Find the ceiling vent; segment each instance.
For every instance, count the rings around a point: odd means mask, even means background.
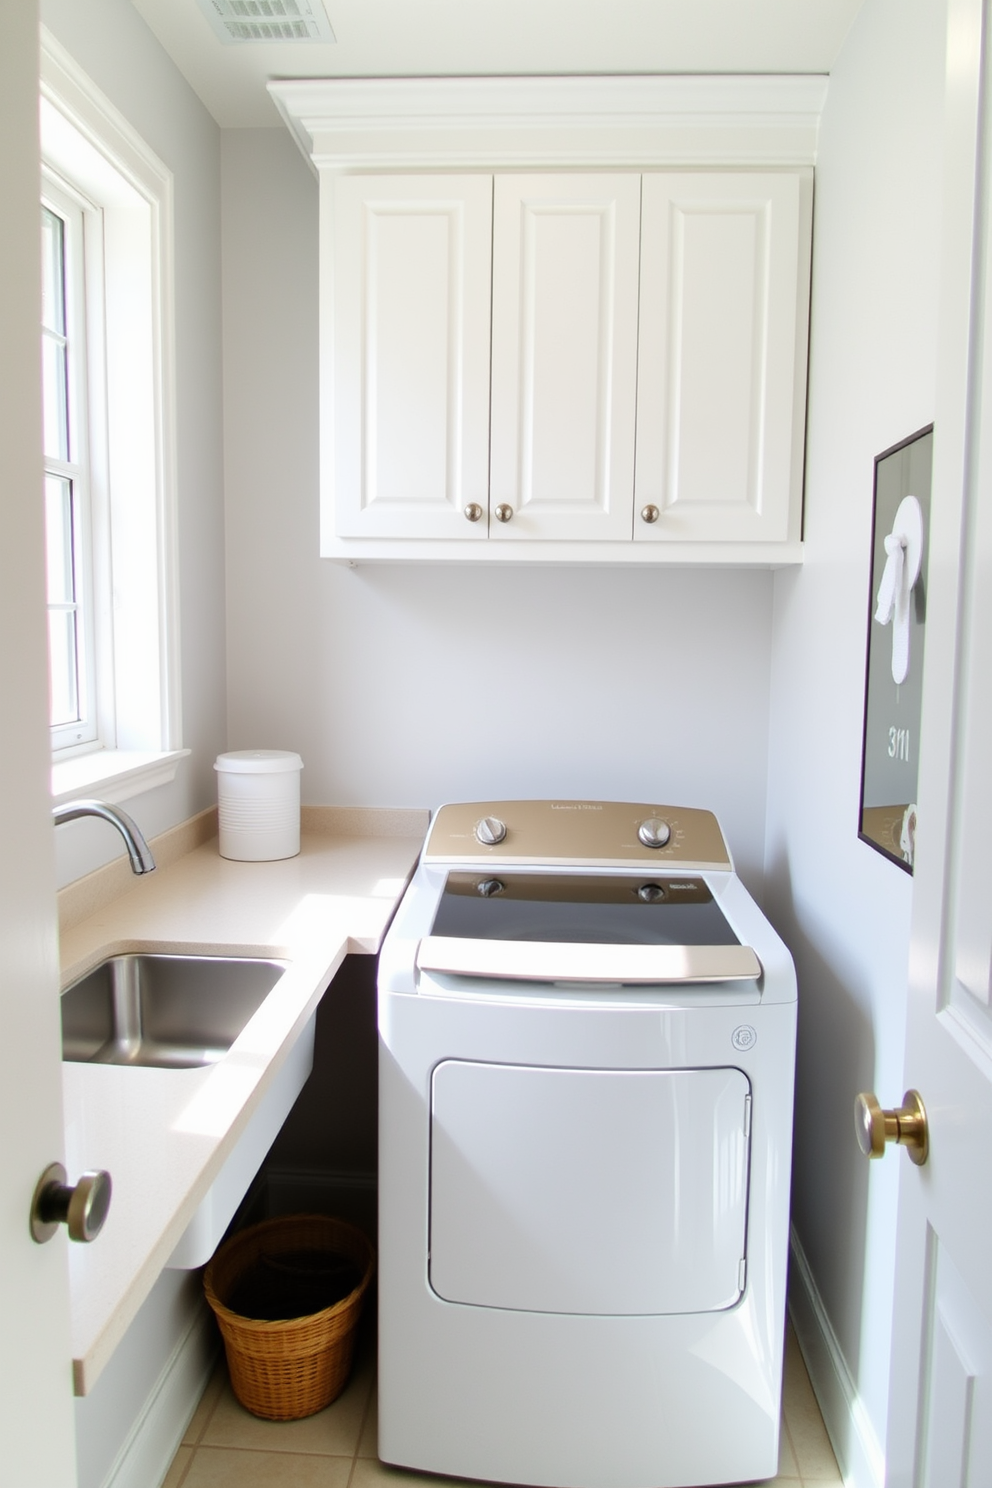
[[[322,0],[198,0],[198,5],[223,43],[290,41],[334,43],[336,39],[323,7]]]

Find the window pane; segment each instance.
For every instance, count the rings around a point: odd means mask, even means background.
[[[50,605],[72,603],[76,600],[74,576],[74,530],[71,480],[46,474],[45,481],[48,601]]]
[[[79,718],[77,678],[77,644],[76,613],[74,609],[50,609],[49,614],[50,695],[51,723],[53,727],[73,722]]]
[[[49,612],[50,688],[51,725],[55,727],[76,721],[79,717],[79,622],[75,578],[77,555],[74,548],[77,540],[72,482],[68,478],[47,474],[45,480],[47,584]]]
[[[62,219],[47,208],[42,207],[42,291],[43,327],[60,335],[65,335],[64,252],[64,225]]]
[[[43,410],[44,422],[44,452],[46,457],[68,461],[68,417],[66,393],[66,355],[64,342],[43,331],[42,344]]]

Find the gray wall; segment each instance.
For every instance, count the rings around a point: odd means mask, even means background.
[[[125,806],[148,835],[160,832],[211,804],[215,797],[212,761],[226,745],[222,458],[220,246],[220,131],[128,0],[43,0],[41,20],[174,174],[178,509],[183,741],[192,751],[173,783],[132,798]],[[60,885],[119,854],[118,835],[90,819],[61,827],[56,835]]]
[[[765,572],[394,566],[343,567],[318,558],[317,309],[317,185],[285,130],[223,132],[224,385],[230,746],[299,749],[304,760],[303,792],[306,802],[434,807],[446,799],[562,795],[661,800],[716,809],[748,883],[760,892],[763,853],[772,576]]]
[[[868,606],[873,458],[933,419],[941,191],[940,165],[945,19],[943,0],[866,0],[833,73],[821,133],[816,182],[804,568],[775,576],[768,796],[768,908],[796,957],[800,991],[793,1218],[832,1327],[879,1442],[885,1442],[898,1171],[895,1163],[866,1164],[853,1140],[852,1103],[857,1090],[874,1088],[887,1102],[901,1096],[911,877],[857,839],[866,620]]]

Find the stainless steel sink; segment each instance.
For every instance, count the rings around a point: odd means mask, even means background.
[[[222,1058],[286,969],[286,963],[270,960],[142,953],[111,957],[66,989],[61,998],[63,1058],[71,1062],[94,1062],[167,1068],[189,1068],[211,1064]]]

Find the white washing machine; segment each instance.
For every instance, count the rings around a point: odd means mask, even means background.
[[[715,816],[662,805],[576,801],[451,804],[437,813],[416,872],[382,948],[379,983],[380,1095],[379,1455],[386,1463],[462,1477],[563,1488],[675,1488],[773,1477],[777,1471],[786,1276],[796,1013],[795,975],[789,953],[737,878]]]

